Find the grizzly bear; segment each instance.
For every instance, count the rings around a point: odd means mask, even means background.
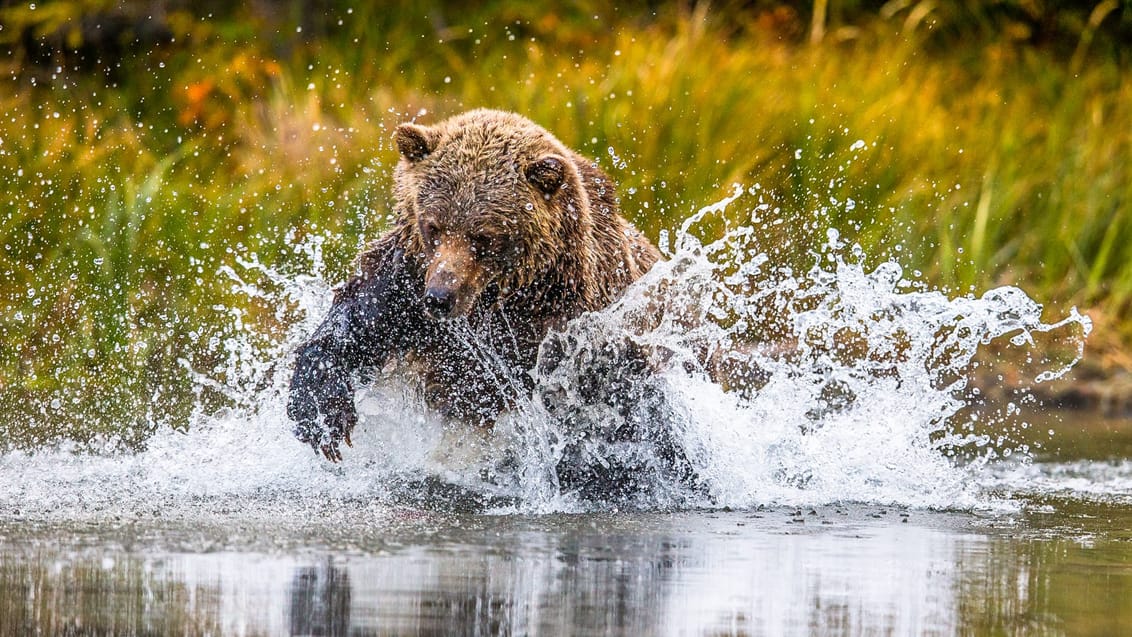
[[[401,124],[393,135],[401,158],[394,172],[393,226],[358,257],[355,273],[337,291],[328,317],[297,353],[288,406],[296,436],[333,461],[341,460],[340,442],[348,444],[357,417],[353,400],[355,379],[395,358],[419,373],[428,405],[452,419],[487,427],[533,387],[531,372],[545,337],[585,312],[606,308],[660,259],[659,251],[628,221],[619,215],[614,183],[594,163],[566,147],[549,132],[518,114],[476,109],[431,126]]]

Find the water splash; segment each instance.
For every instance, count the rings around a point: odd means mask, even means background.
[[[224,396],[225,408],[214,409],[201,400],[185,431],[161,429],[137,453],[88,454],[65,448],[0,455],[0,504],[33,513],[163,510],[192,516],[205,510],[263,513],[373,508],[406,501],[429,506],[457,502],[509,511],[542,512],[620,506],[643,508],[750,507],[762,504],[815,505],[849,501],[937,508],[978,508],[992,504],[977,476],[994,459],[1015,451],[1011,442],[974,433],[962,418],[978,347],[1001,340],[1026,348],[1041,333],[1065,333],[1081,347],[1092,325],[1074,309],[1060,322],[1042,323],[1041,307],[1016,287],[996,288],[981,296],[953,298],[908,279],[894,260],[866,268],[866,256],[832,229],[805,273],[776,263],[754,226],[764,207],[753,207],[749,223],[727,228],[726,218],[746,195],[737,185],[730,196],[691,215],[673,236],[660,239],[668,257],[606,311],[584,315],[544,343],[537,368],[535,393],[487,433],[444,421],[426,410],[415,389],[396,375],[358,393],[359,427],[341,465],[330,465],[291,437],[285,407],[290,354],[326,312],[332,294],[323,279],[320,239],[301,244],[314,274],[293,277],[249,259],[221,271],[241,293],[277,310],[275,321],[291,326],[280,335],[262,334],[239,311],[229,310],[230,329],[212,340],[226,361],[220,374],[192,372],[199,392]],[[562,482],[564,462],[581,471],[621,471],[625,487],[609,502],[600,493],[567,489]],[[1042,371],[1036,382],[1058,377],[1075,362]],[[607,433],[631,425],[619,438]],[[195,371],[193,359],[180,364]]]
[[[724,214],[744,193],[737,186],[731,196],[690,216],[677,234],[675,250],[612,309],[573,321],[566,333],[572,365],[558,365],[537,380],[542,393],[552,390],[565,402],[588,410],[585,421],[602,420],[579,389],[615,344],[627,339],[650,356],[651,377],[664,403],[665,423],[699,478],[693,489],[665,480],[651,490],[652,504],[750,506],[757,503],[812,504],[845,501],[892,503],[930,507],[973,507],[987,502],[969,477],[989,461],[1013,451],[1008,440],[993,444],[987,436],[960,431],[952,420],[964,409],[968,381],[979,346],[1007,337],[1015,347],[1033,343],[1033,334],[1065,330],[1078,340],[1078,359],[1037,376],[1036,383],[1062,375],[1078,361],[1091,322],[1073,310],[1062,322],[1043,324],[1040,307],[1016,287],[997,288],[979,297],[951,298],[904,280],[902,268],[891,260],[868,272],[859,248],[845,245],[833,229],[810,270],[801,275],[773,263],[750,226],[738,227],[707,243],[696,238],[698,226]],[[571,439],[556,420],[548,419],[539,439]],[[592,444],[595,454],[618,455],[600,440]],[[614,406],[604,416],[608,423],[624,417]]]

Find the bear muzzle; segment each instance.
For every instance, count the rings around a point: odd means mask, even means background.
[[[437,286],[437,287],[427,287],[422,300],[426,311],[432,318],[440,320],[452,318],[455,318],[453,310],[455,309],[457,296],[454,290],[450,288]]]
[[[432,318],[436,320],[450,320],[460,318],[468,315],[479,296],[481,288],[472,281],[466,281],[454,284],[436,283],[427,283],[422,299],[425,312]]]
[[[467,246],[459,244],[442,244],[434,255],[426,274],[425,287],[422,302],[425,312],[435,320],[448,320],[462,317],[468,314],[482,291],[485,272],[483,268],[472,256]]]

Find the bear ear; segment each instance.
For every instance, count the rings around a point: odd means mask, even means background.
[[[435,150],[437,143],[435,132],[428,128],[408,123],[397,126],[394,135],[395,141],[401,155],[410,162],[416,162],[422,159]]]
[[[524,171],[526,178],[544,194],[551,195],[558,191],[564,182],[566,175],[566,167],[564,159],[556,155],[547,155],[537,160],[526,167]]]

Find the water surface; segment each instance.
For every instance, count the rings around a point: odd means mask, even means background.
[[[153,421],[153,434],[137,449],[113,441],[28,448],[17,444],[0,453],[0,634],[624,634],[1121,634],[1132,622],[1132,432],[1128,423],[1050,412],[1024,413],[1035,401],[986,406],[968,380],[990,342],[1034,364],[1033,383],[1056,379],[1072,367],[1092,324],[1074,309],[1052,324],[1043,321],[1043,308],[1015,287],[956,297],[911,281],[891,259],[877,266],[833,231],[807,273],[776,264],[758,238],[766,208],[755,189],[734,195],[691,216],[666,248],[668,257],[607,311],[585,315],[567,326],[556,364],[537,367],[532,395],[485,433],[430,415],[411,385],[387,378],[358,392],[359,426],[341,464],[331,464],[292,438],[285,410],[289,356],[325,313],[331,291],[316,277],[285,277],[251,260],[226,274],[265,307],[294,304],[306,318],[270,339],[236,314],[232,330],[214,341],[231,365],[218,379],[189,368],[199,389],[223,399],[201,403],[188,422]],[[570,444],[593,466],[631,462],[645,469],[628,499],[587,499],[562,487],[555,474]],[[648,357],[643,392],[630,404],[600,403],[581,392],[595,363],[616,371],[618,345],[629,340]],[[666,471],[649,436],[614,445],[600,437],[628,414],[643,414],[688,460],[697,482]],[[730,228],[713,240],[697,238],[696,226],[745,196],[753,197],[749,226]],[[704,360],[724,361],[725,379],[710,374]],[[274,294],[251,282],[260,274],[278,283]]]
[[[350,495],[308,498],[269,494],[256,498],[215,495],[115,507],[103,502],[17,506],[7,500],[0,518],[0,634],[288,634],[311,635],[418,634],[590,634],[637,635],[766,634],[1017,634],[1118,635],[1132,625],[1132,452],[1132,429],[1127,422],[1057,414],[1027,430],[1057,429],[1045,457],[994,462],[978,475],[991,506],[980,510],[936,510],[853,502],[671,512],[607,511],[546,515],[459,512],[460,500],[396,506]],[[1108,438],[1104,447],[1092,444],[1099,432]]]
[[[1052,500],[1035,510],[996,516],[918,511],[861,505],[712,512],[500,516],[388,511],[380,521],[362,515],[345,525],[309,520],[246,519],[238,513],[201,522],[146,520],[30,523],[8,518],[0,526],[0,628],[4,633],[159,634],[874,634],[1025,633],[1116,636],[1132,623],[1132,514],[1127,506],[1084,501]]]

